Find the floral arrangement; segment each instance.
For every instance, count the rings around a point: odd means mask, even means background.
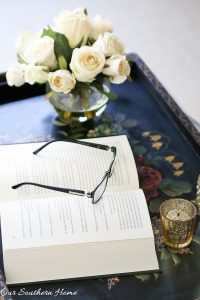
[[[103,80],[106,78],[113,83],[119,84],[125,81],[130,73],[130,66],[124,53],[125,51],[123,43],[116,36],[112,34],[113,28],[110,21],[98,15],[93,18],[89,18],[86,9],[80,8],[70,11],[62,11],[54,20],[56,26],[45,28],[43,31],[36,35],[28,31],[23,32],[17,39],[16,46],[18,61],[18,65],[7,70],[6,77],[9,86],[20,86],[26,83],[33,84],[38,83],[42,84],[48,82],[53,91],[66,94],[75,92],[80,87],[86,90],[93,86],[100,92],[111,98],[114,97],[112,93],[106,92],[103,88]]]

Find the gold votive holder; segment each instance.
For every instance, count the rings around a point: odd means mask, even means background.
[[[182,248],[187,246],[192,240],[195,222],[197,211],[196,206],[191,202],[184,199],[176,199],[171,199],[167,200],[161,204],[160,209],[161,220],[163,241],[170,247],[175,248]]]

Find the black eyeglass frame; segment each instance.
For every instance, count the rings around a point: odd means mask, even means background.
[[[62,140],[64,139],[57,139],[48,142],[40,147],[33,152],[34,155],[38,154],[38,153],[49,145],[55,142],[68,142],[86,146],[92,147],[94,148],[108,151],[109,149],[113,153],[113,157],[108,170],[105,173],[105,174],[100,182],[92,192],[86,192],[82,190],[73,189],[69,188],[64,188],[46,185],[30,182],[22,182],[11,187],[14,189],[16,189],[22,186],[27,185],[31,185],[47,189],[70,194],[81,196],[87,196],[88,198],[92,198],[92,204],[96,204],[102,197],[104,193],[107,186],[108,180],[112,175],[112,167],[113,167],[117,152],[117,148],[114,146],[110,146],[94,143],[83,141],[72,139]],[[99,198],[95,201],[94,199],[95,193],[104,181],[105,179],[106,181],[105,187]]]

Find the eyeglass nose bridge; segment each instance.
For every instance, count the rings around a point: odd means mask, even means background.
[[[87,192],[86,194],[87,198],[92,198],[93,196],[93,192]]]
[[[112,175],[111,170],[111,168],[108,168],[110,169],[106,171],[105,173],[106,177],[107,175],[109,179]]]

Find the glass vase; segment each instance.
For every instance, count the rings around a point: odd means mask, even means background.
[[[95,117],[96,116],[100,116],[105,109],[108,101],[108,97],[104,94],[100,93],[94,86],[90,86],[88,90],[80,88],[74,93],[72,92],[67,94],[59,93],[55,92],[51,90],[49,84],[47,87],[47,96],[50,102],[58,114],[59,116],[59,120],[65,124],[69,124],[74,121],[79,122],[84,122]],[[106,93],[110,91],[110,87],[108,82],[103,83],[103,89]]]

